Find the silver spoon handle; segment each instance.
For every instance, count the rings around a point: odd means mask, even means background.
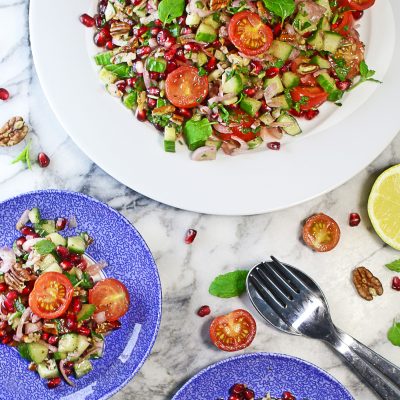
[[[346,343],[342,342],[337,332],[333,330],[331,334],[324,340],[329,344],[338,352],[343,356],[346,361],[350,364],[353,369],[382,399],[387,400],[400,399],[400,389],[392,385],[369,364],[361,358],[358,354],[351,350],[349,346]]]
[[[400,368],[395,365],[372,350],[349,335],[337,328],[336,329],[337,331],[342,342],[343,342],[347,345],[362,358],[369,363],[378,370],[395,384],[400,387]]]

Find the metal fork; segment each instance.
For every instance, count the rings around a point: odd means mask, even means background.
[[[311,278],[294,268],[281,263],[275,257],[271,256],[272,262],[259,264],[250,271],[247,278],[247,290],[251,300],[256,308],[265,319],[279,329],[291,334],[307,336],[311,338],[322,340],[334,348],[381,398],[387,400],[400,399],[400,369],[370,349],[335,327],[331,319],[327,302],[321,290]]]

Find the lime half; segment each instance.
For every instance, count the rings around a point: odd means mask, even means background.
[[[368,213],[373,226],[376,232],[383,241],[395,249],[400,250],[400,163],[386,170],[378,177],[373,186],[368,201]]]

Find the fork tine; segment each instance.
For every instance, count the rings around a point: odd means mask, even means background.
[[[299,292],[301,288],[302,289],[310,292],[310,288],[306,285],[304,283],[297,275],[290,270],[282,263],[273,256],[271,254],[271,259],[274,265],[278,272],[291,281],[291,282],[295,287],[296,285]]]
[[[271,280],[275,283],[275,285],[279,287],[280,291],[282,291],[289,300],[293,300],[294,296],[298,294],[298,293],[293,286],[293,284],[291,284],[274,269],[271,265],[267,263],[262,263],[264,264],[260,265],[260,269],[263,273],[268,275]]]

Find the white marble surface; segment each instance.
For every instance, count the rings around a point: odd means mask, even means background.
[[[10,161],[24,146],[0,151],[0,200],[30,190],[48,188],[59,188],[79,191],[95,197],[116,208],[132,222],[143,235],[153,253],[159,268],[163,289],[163,317],[159,336],[151,355],[140,372],[121,392],[114,396],[114,400],[146,398],[157,400],[168,399],[185,380],[204,367],[229,355],[212,348],[206,334],[210,318],[201,319],[194,313],[200,305],[210,304],[214,316],[239,307],[252,309],[246,297],[226,301],[208,295],[208,286],[215,275],[240,267],[249,267],[273,254],[301,268],[318,282],[327,296],[334,319],[337,325],[400,366],[400,349],[392,346],[386,339],[386,333],[394,316],[399,313],[400,294],[390,289],[391,278],[394,274],[385,268],[384,264],[400,256],[398,252],[384,245],[373,232],[366,213],[367,196],[374,179],[381,170],[400,161],[400,135],[386,151],[365,170],[346,184],[334,191],[304,204],[284,211],[251,217],[224,217],[208,216],[177,210],[152,201],[118,183],[95,165],[74,145],[53,115],[38,83],[29,47],[28,18],[28,0],[0,0],[0,87],[6,87],[11,93],[10,101],[0,104],[0,124],[15,114],[23,116],[32,128],[33,155],[42,149],[52,158],[48,169],[40,169],[36,164],[31,172],[20,165],[10,165]],[[343,363],[340,359],[321,343],[280,333],[266,325],[254,313],[258,323],[258,333],[248,352],[261,351],[280,352],[297,356],[312,362],[325,369],[341,381],[351,392],[356,399],[371,400],[376,398]],[[342,228],[342,238],[336,250],[326,254],[314,254],[299,240],[301,221],[316,211],[322,211],[336,219]],[[351,269],[361,265],[367,266],[382,280],[385,290],[384,296],[367,303],[357,296],[350,280]],[[359,211],[363,219],[360,227],[350,228],[347,223],[348,214],[353,211]],[[198,235],[192,246],[184,245],[183,236],[188,227],[198,229]]]

